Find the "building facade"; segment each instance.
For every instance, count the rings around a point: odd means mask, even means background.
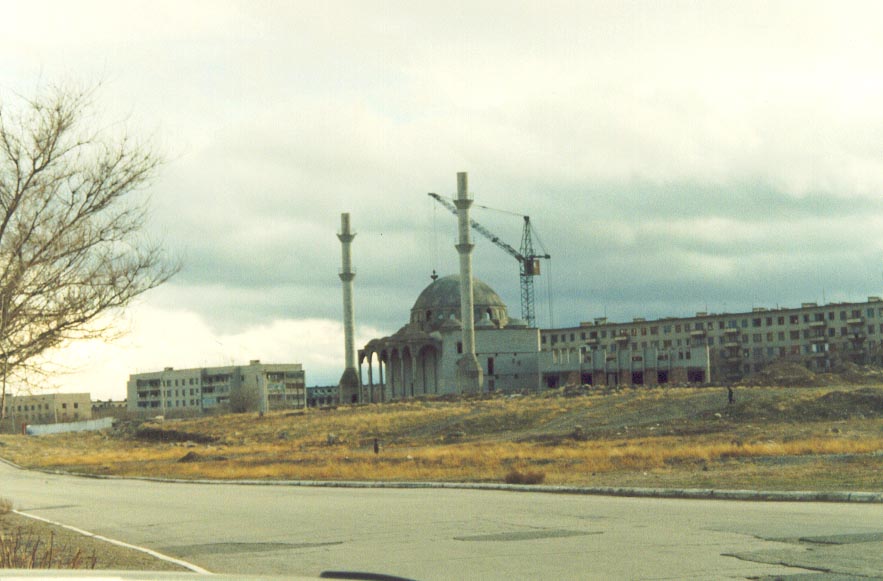
[[[92,419],[92,407],[90,393],[49,393],[48,394],[8,396],[6,400],[5,413],[7,420],[16,431],[20,430],[22,424],[42,424],[81,421]]]
[[[331,386],[317,386],[307,387],[307,407],[324,407],[337,405],[339,402],[339,388],[336,384]]]
[[[131,375],[127,385],[128,411],[165,415],[169,413],[185,415],[229,408],[236,403],[237,398],[247,394],[253,394],[261,408],[271,409],[302,408],[306,406],[305,373],[301,364],[265,364],[253,359],[248,365],[204,368],[176,369],[169,367],[159,371]]]
[[[867,301],[829,304],[804,303],[798,308],[755,308],[751,312],[715,314],[699,313],[692,317],[670,318],[648,321],[639,317],[628,323],[615,323],[601,317],[574,327],[541,330],[541,340],[543,376],[546,385],[560,384],[576,372],[581,383],[608,384],[614,379],[604,367],[614,364],[619,372],[616,378],[617,383],[650,384],[671,381],[729,382],[761,369],[770,362],[783,359],[799,361],[816,371],[830,370],[839,360],[857,363],[880,363],[883,349],[883,299],[872,295]],[[681,366],[685,371],[674,371]]]
[[[426,395],[457,393],[458,363],[463,354],[459,276],[451,275],[435,280],[421,292],[411,310],[410,321],[392,335],[371,340],[358,353],[359,370],[362,387],[361,401],[387,401]],[[506,305],[486,283],[473,278],[473,307],[475,323],[475,354],[483,371],[481,391],[512,391],[535,390],[539,387],[539,370],[538,365],[540,334],[538,329],[528,327],[523,321],[509,317]]]

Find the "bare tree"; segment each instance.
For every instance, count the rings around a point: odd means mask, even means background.
[[[0,103],[0,353],[3,377],[0,392],[0,421],[5,417],[6,373],[31,372],[43,353],[74,340],[106,337],[114,330],[112,316],[134,298],[168,280],[177,270],[177,265],[168,263],[160,246],[141,234],[146,218],[146,198],[138,192],[155,174],[162,159],[150,148],[126,135],[118,126],[97,127],[93,101],[94,89],[42,88],[34,98],[19,97],[11,107]]]

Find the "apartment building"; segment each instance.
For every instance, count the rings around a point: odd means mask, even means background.
[[[21,424],[42,424],[80,421],[92,419],[92,405],[89,393],[43,393],[45,394],[8,396],[5,405],[5,417],[12,422],[16,429],[20,429]]]
[[[673,369],[683,367],[691,380],[712,381],[733,381],[758,370],[772,361],[783,359],[799,360],[814,370],[827,370],[839,360],[859,363],[880,362],[883,349],[883,299],[873,296],[862,302],[820,304],[808,302],[797,308],[755,308],[750,312],[712,314],[701,312],[691,317],[646,320],[639,317],[628,323],[609,322],[606,318],[598,318],[571,328],[541,330],[541,351],[545,354],[544,373],[548,385],[578,369],[582,383],[600,383],[599,367],[606,381],[611,378],[599,362],[613,362],[619,383],[666,383],[672,376],[658,375],[656,361],[664,361],[662,368]],[[641,371],[632,375],[631,367]],[[678,371],[677,377],[686,377]]]
[[[158,414],[184,415],[209,411],[230,406],[232,397],[234,402],[238,394],[253,394],[270,409],[301,408],[306,406],[305,373],[301,364],[266,364],[254,359],[248,365],[182,369],[165,368],[164,370],[131,375],[127,384],[128,411]]]

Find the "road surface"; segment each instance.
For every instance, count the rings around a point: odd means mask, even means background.
[[[356,489],[163,483],[129,480],[106,480],[50,475],[19,470],[0,463],[0,496],[10,498],[20,510],[187,560],[213,572],[316,576],[326,569],[383,572],[422,580],[467,579],[706,579],[801,575],[830,571],[844,575],[880,575],[883,570],[883,505],[750,502],[631,498],[441,489]]]

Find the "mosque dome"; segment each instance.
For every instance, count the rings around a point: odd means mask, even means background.
[[[420,293],[411,311],[411,322],[426,331],[437,330],[448,319],[460,319],[460,275],[450,275],[435,280]],[[497,293],[483,281],[473,278],[473,301],[476,323],[486,320],[501,328],[506,326],[508,322],[507,307]]]

